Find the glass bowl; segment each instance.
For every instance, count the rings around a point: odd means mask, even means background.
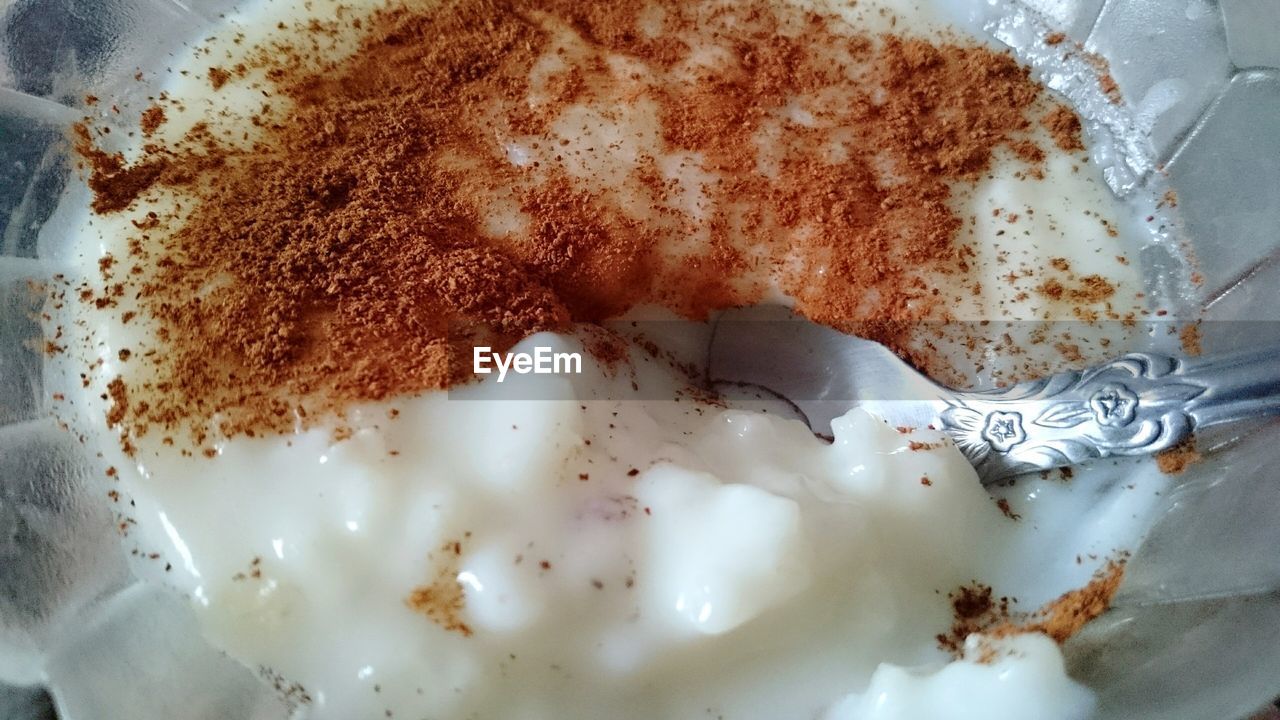
[[[56,204],[78,201],[64,133],[86,93],[115,102],[141,99],[155,88],[133,81],[138,69],[161,66],[236,5],[229,0],[0,0],[0,421],[0,718],[81,720],[158,717],[279,719],[291,712],[255,674],[206,645],[182,601],[134,579],[89,452],[51,418],[51,397],[43,373],[40,287],[60,273]],[[1268,0],[966,0],[958,6],[1034,66],[1043,33],[1057,30],[1105,60],[1128,105],[1122,111],[1083,105],[1097,149],[1119,139],[1120,152],[1098,159],[1113,190],[1122,195],[1169,185],[1177,192],[1180,237],[1190,246],[1203,277],[1191,297],[1207,347],[1280,339],[1280,194],[1280,3]],[[1200,439],[1206,459],[1175,478],[1145,542],[1134,552],[1114,607],[1064,646],[1070,673],[1098,692],[1100,718],[1246,718],[1280,691],[1280,492],[1273,469],[1280,466],[1280,423],[1260,421]],[[1070,96],[1079,80],[1069,73],[1045,72],[1042,80]],[[1159,251],[1143,260],[1159,282]]]

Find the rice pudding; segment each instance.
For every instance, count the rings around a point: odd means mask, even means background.
[[[814,320],[877,338],[944,381],[1005,380],[1112,355],[1124,340],[1102,336],[1149,309],[1123,215],[1084,152],[1079,119],[1010,56],[953,27],[954,7],[934,3],[621,2],[275,2],[248,5],[165,76],[145,107],[95,111],[76,133],[87,185],[63,204],[83,216],[69,257],[83,272],[54,290],[73,338],[51,361],[67,376],[67,420],[103,449],[137,572],[190,598],[208,640],[277,685],[307,717],[742,718],[1088,717],[1092,695],[1066,675],[1058,644],[1106,607],[1152,502],[1145,492],[1091,506],[1087,529],[1072,527],[1085,500],[1054,478],[1018,502],[990,497],[954,445],[930,428],[895,428],[858,409],[835,421],[830,443],[771,406],[732,405],[700,384],[698,349],[717,310],[760,302],[786,303]],[[478,345],[501,351],[578,353],[583,371],[548,378],[475,376],[469,360]],[[1073,319],[1071,335],[976,342],[970,322]]]

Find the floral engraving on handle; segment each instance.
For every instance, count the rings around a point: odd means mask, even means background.
[[[1026,433],[1022,426],[1022,419],[1020,414],[1015,412],[1004,412],[996,411],[987,416],[986,424],[982,432],[982,438],[988,442],[993,449],[999,452],[1006,452],[1026,439]]]
[[[1128,424],[1134,419],[1138,405],[1138,397],[1124,385],[1117,383],[1109,383],[1098,390],[1089,398],[1088,403],[1096,421],[1101,425],[1109,427],[1122,427]]]
[[[1186,435],[1193,425],[1188,404],[1204,393],[1208,387],[1197,379],[1181,377],[1181,362],[1171,357],[1138,353],[1086,371],[1069,372],[992,391],[948,394],[940,416],[941,426],[976,467],[1001,467],[1000,474],[1072,464],[1093,458],[1148,453],[1167,448]]]

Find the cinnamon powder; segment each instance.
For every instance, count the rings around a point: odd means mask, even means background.
[[[158,105],[152,105],[142,112],[140,120],[140,127],[144,137],[150,137],[166,122],[167,118],[164,108]]]
[[[948,631],[936,637],[939,647],[957,656],[962,656],[966,640],[971,634],[980,633],[993,639],[1024,633],[1043,633],[1061,645],[1079,632],[1085,625],[1108,610],[1124,576],[1125,558],[1110,561],[1083,587],[1069,591],[1031,613],[1013,611],[1008,597],[994,598],[992,587],[978,583],[962,586],[947,596],[952,607],[953,621]],[[981,663],[995,660],[994,649],[987,647],[978,658]]]
[[[1202,337],[1199,324],[1197,323],[1191,323],[1184,326],[1179,332],[1180,345],[1184,353],[1190,356],[1199,356],[1203,351]]]
[[[1044,155],[1029,138],[1046,92],[1009,55],[972,44],[862,34],[839,19],[758,0],[727,5],[669,0],[622,0],[605,6],[560,0],[453,0],[425,10],[398,6],[355,20],[365,37],[354,56],[333,62],[307,57],[307,47],[280,48],[252,56],[288,109],[281,121],[255,116],[263,135],[250,149],[200,125],[171,146],[150,145],[133,163],[99,148],[90,127],[77,126],[76,137],[98,214],[125,211],[152,190],[171,189],[194,199],[186,215],[150,219],[130,258],[129,291],[158,325],[163,351],[149,354],[156,378],[128,391],[147,400],[124,410],[131,434],[189,429],[197,443],[212,429],[227,435],[291,430],[360,402],[443,388],[470,378],[459,362],[474,344],[508,347],[530,333],[610,318],[641,304],[661,304],[689,318],[760,300],[768,283],[777,281],[809,318],[900,346],[905,327],[946,311],[931,278],[966,275],[970,252],[957,240],[962,221],[947,204],[955,190],[979,180],[1002,145],[1037,163]],[[704,216],[681,207],[682,189],[662,170],[660,157],[640,156],[616,190],[598,178],[583,178],[555,124],[576,105],[620,116],[655,108],[661,153],[694,155],[716,179],[704,186]],[[531,165],[511,163],[500,139],[517,137],[539,148],[545,159]],[[520,228],[496,234],[488,224],[498,200],[519,208]],[[571,66],[538,89],[529,80],[536,64],[558,54]],[[1059,108],[1048,120],[1061,144],[1074,127]],[[767,166],[753,149],[764,132],[777,151]],[[1105,298],[1108,289],[1086,280],[1075,292]],[[809,123],[784,119],[793,102],[805,107]],[[556,45],[565,33],[578,38],[579,57]],[[717,65],[695,63],[707,46],[716,48]],[[233,79],[215,67],[208,74],[216,88]],[[641,19],[661,17],[659,32],[641,31]],[[587,148],[607,158],[614,148]]]
[[[1071,638],[1088,623],[1110,608],[1112,599],[1119,588],[1124,576],[1124,561],[1110,561],[1086,586],[1065,593],[1039,610],[1029,619],[1019,624],[1009,624],[995,628],[991,633],[996,636],[1025,632],[1037,632],[1045,634],[1060,644]]]
[[[458,633],[464,637],[470,637],[473,633],[473,629],[465,620],[465,590],[457,578],[458,572],[457,564],[462,552],[461,542],[444,543],[440,551],[447,558],[437,572],[435,578],[431,583],[419,586],[413,589],[404,602],[408,608],[426,617],[446,631]]]
[[[1084,145],[1081,139],[1082,125],[1079,117],[1074,111],[1065,106],[1059,106],[1047,114],[1043,120],[1043,124],[1050,133],[1056,145],[1061,149],[1068,152],[1081,151],[1085,149]]]
[[[208,78],[212,89],[217,90],[221,89],[231,78],[231,73],[223,68],[217,67],[210,67],[208,73]]]
[[[1158,469],[1163,473],[1169,475],[1179,475],[1191,466],[1200,462],[1203,458],[1202,454],[1197,450],[1195,438],[1192,436],[1187,439],[1168,449],[1156,454],[1155,458]]]
[[[940,648],[957,656],[962,655],[966,640],[970,634],[984,632],[1008,619],[1010,615],[1010,599],[1006,597],[994,598],[992,587],[976,582],[962,586],[947,596],[952,609],[953,621],[947,632],[937,635],[936,639]]]

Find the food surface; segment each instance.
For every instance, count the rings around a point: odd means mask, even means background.
[[[102,453],[137,572],[190,597],[209,641],[262,675],[310,718],[1087,718],[1092,694],[1066,676],[1059,645],[1108,607],[1158,491],[1092,494],[1046,476],[993,500],[953,444],[929,428],[895,428],[858,409],[835,421],[832,441],[816,437],[777,403],[733,403],[702,386],[698,354],[717,310],[763,302],[788,303],[813,320],[878,339],[943,382],[1004,381],[1111,356],[1154,305],[1139,277],[1136,234],[1086,154],[1080,119],[1007,53],[949,27],[950,5],[635,0],[606,4],[546,0],[350,3],[271,1],[243,8],[169,71],[165,89],[137,108],[94,108],[73,137],[86,186],[63,205],[84,214],[71,256],[85,272],[54,285],[52,365],[64,379],[66,422]],[[476,347],[534,353],[540,348],[582,358],[580,373],[477,375]]]
[[[897,24],[875,6],[827,13],[762,1],[746,4],[630,2],[615,7],[467,2],[416,10],[402,8],[309,26],[301,41],[218,57],[212,48],[189,74],[199,86],[161,100],[147,111],[168,121],[151,128],[140,155],[130,163],[96,148],[90,127],[80,136],[99,213],[132,216],[134,245],[105,259],[97,304],[135,305],[149,335],[184,339],[138,361],[153,366],[158,377],[128,390],[148,403],[120,418],[132,432],[167,431],[218,416],[220,434],[291,428],[298,410],[312,417],[345,404],[446,387],[457,380],[472,340],[507,346],[530,333],[616,317],[637,306],[656,305],[693,320],[719,309],[786,295],[812,319],[868,333],[907,349],[905,333],[922,321],[1027,319],[1046,313],[1119,321],[1143,310],[1102,188],[1082,170],[1080,129],[1012,57],[915,22],[924,37],[875,34]],[[357,23],[365,32],[350,59],[327,60]],[[946,365],[916,351],[916,361],[944,374]]]

